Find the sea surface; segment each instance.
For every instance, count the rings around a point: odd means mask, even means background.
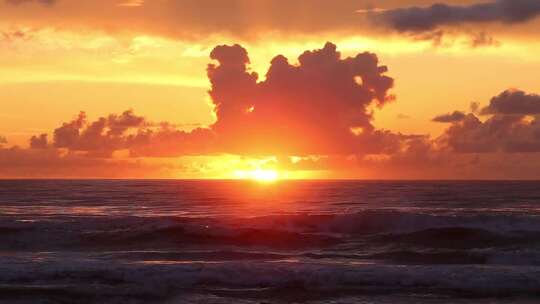
[[[352,303],[540,303],[540,182],[472,182],[285,181],[262,183],[243,181],[118,181],[0,180],[0,303]]]

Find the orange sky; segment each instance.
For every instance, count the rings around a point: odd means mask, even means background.
[[[537,30],[540,20],[535,14],[507,16],[505,11],[491,16],[476,15],[475,4],[503,5],[505,1],[440,1],[449,7],[467,10],[472,17],[459,21],[438,20],[428,28],[399,28],[407,25],[384,19],[386,11],[407,17],[400,11],[417,5],[426,10],[437,1],[377,1],[377,11],[365,14],[365,9],[375,9],[368,1],[338,0],[253,1],[235,0],[228,3],[214,0],[80,1],[71,0],[41,1],[0,1],[0,139],[0,177],[115,177],[230,178],[238,171],[265,168],[277,169],[289,178],[539,178],[537,169],[526,165],[537,158],[536,139],[522,134],[536,134],[535,112],[519,113],[528,119],[524,128],[514,123],[499,133],[485,137],[515,136],[520,143],[488,141],[489,151],[459,150],[467,134],[455,139],[445,140],[452,125],[431,121],[436,116],[458,110],[469,113],[471,101],[486,107],[492,98],[509,89],[518,89],[533,97],[540,92],[540,34]],[[298,57],[307,50],[321,50],[328,40],[336,45],[342,59],[368,51],[377,55],[379,64],[389,67],[386,75],[395,81],[387,96],[395,95],[395,99],[378,108],[374,102],[365,103],[365,114],[373,113],[369,126],[392,134],[400,147],[393,150],[371,148],[379,138],[358,139],[358,144],[370,148],[336,152],[329,148],[344,143],[332,141],[342,121],[336,118],[319,127],[310,127],[319,115],[301,120],[304,106],[289,114],[278,106],[293,101],[296,92],[266,90],[260,93],[236,92],[233,99],[255,94],[263,106],[270,95],[276,105],[267,107],[265,127],[246,121],[244,125],[266,134],[257,139],[229,129],[239,119],[216,115],[216,102],[208,93],[212,88],[207,73],[207,64],[218,64],[208,56],[217,45],[241,44],[250,57],[249,71],[257,72],[262,83],[274,57],[283,54],[292,66],[298,66]],[[55,130],[84,110],[90,122],[114,113],[120,114],[129,109],[146,120],[145,124],[126,131],[126,136],[143,129],[156,131],[162,121],[188,139],[170,136],[151,146],[164,151],[177,150],[166,155],[150,155],[148,146],[138,155],[132,147],[115,146],[113,154],[97,156],[86,148],[57,146],[53,143]],[[214,131],[218,142],[200,144],[190,131],[197,128]],[[39,151],[29,148],[29,137],[40,134],[48,134],[47,148]],[[273,125],[282,123],[290,127],[293,138],[285,140]],[[341,102],[339,89],[325,105],[338,113],[336,104]],[[414,150],[416,143],[406,136],[423,135],[421,151]],[[294,150],[299,141],[322,149]],[[476,113],[482,123],[494,117]],[[310,102],[310,96],[303,92],[302,102]],[[472,138],[487,131],[475,129]],[[222,97],[232,105],[236,101]],[[462,120],[450,124],[466,124]],[[497,118],[508,113],[496,113]]]

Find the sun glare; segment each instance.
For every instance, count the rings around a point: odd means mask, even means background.
[[[235,172],[235,177],[239,179],[252,180],[258,181],[261,182],[273,182],[277,181],[280,177],[278,171],[274,170],[264,169],[254,169],[256,170],[240,171],[240,170]]]

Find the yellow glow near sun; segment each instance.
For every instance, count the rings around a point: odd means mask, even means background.
[[[276,181],[280,178],[280,174],[276,170],[264,169],[257,169],[253,170],[241,170],[235,171],[234,175],[237,179],[252,180],[258,181],[261,182],[272,182]]]

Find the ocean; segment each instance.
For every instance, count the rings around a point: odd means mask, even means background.
[[[466,181],[461,182],[433,181],[278,181],[272,184],[244,181],[97,180],[0,180],[0,303],[367,303],[539,303],[540,296],[540,182]]]

